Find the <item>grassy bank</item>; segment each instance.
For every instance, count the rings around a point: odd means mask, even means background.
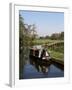
[[[60,52],[53,51],[49,51],[52,58],[59,59],[57,60],[64,61],[64,54]]]
[[[40,45],[45,44],[49,44],[61,41],[64,41],[62,40],[57,40],[45,39],[36,39],[33,41],[34,45]]]

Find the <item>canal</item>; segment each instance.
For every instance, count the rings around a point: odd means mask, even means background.
[[[61,65],[57,65],[59,64],[51,61],[48,63],[42,63],[37,60],[33,58],[29,58],[29,60],[27,60],[23,68],[23,79],[27,79],[38,78],[51,78],[55,77],[53,78],[60,77],[64,77],[64,69]]]

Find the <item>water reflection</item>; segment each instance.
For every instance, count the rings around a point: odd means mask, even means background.
[[[60,67],[63,67],[59,65],[58,67],[58,64],[55,63],[51,61],[47,62],[42,61],[38,59],[30,58],[29,57],[29,61],[26,61],[28,62],[24,65],[23,72],[23,79],[27,79],[38,78],[45,78],[58,77],[64,77],[64,72],[63,68]]]
[[[45,63],[44,62],[37,59],[30,58],[30,64],[34,66],[37,70],[38,72],[47,73],[49,71],[50,61],[49,64]]]

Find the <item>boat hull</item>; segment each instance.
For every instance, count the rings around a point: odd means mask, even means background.
[[[50,65],[51,63],[51,59],[47,60],[48,59],[44,59],[34,56],[30,55],[29,57],[31,58],[29,59],[41,65]]]

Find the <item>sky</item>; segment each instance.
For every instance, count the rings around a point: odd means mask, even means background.
[[[24,19],[24,23],[27,24],[31,25],[34,24],[35,24],[37,33],[39,36],[44,36],[49,35],[49,36],[53,33],[58,33],[62,31],[64,31],[64,13],[62,12],[52,12],[38,11],[28,11],[20,10],[19,13]]]

